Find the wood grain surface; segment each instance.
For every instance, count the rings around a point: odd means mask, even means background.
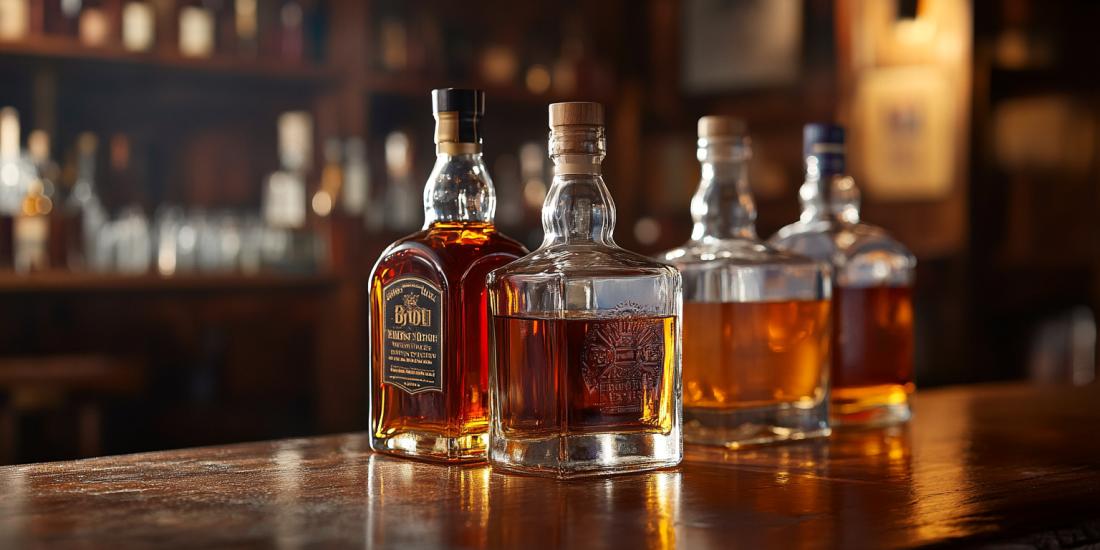
[[[839,432],[826,442],[727,451],[690,447],[684,465],[665,471],[568,482],[501,474],[486,466],[446,467],[371,454],[361,434],[266,442],[0,468],[0,547],[255,547],[664,548],[861,548],[993,545],[1052,548],[1097,545],[1100,536],[1100,388],[1044,388],[1004,385],[926,391],[916,395],[914,420],[907,426]]]

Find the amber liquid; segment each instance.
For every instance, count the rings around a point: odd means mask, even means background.
[[[372,394],[371,411],[375,438],[384,439],[407,433],[430,434],[459,441],[453,442],[462,458],[446,453],[436,454],[431,450],[407,453],[440,460],[465,460],[471,454],[484,453],[484,439],[488,425],[489,318],[485,283],[488,272],[521,257],[526,251],[521,244],[498,233],[491,224],[476,222],[439,223],[396,242],[377,263],[371,280],[370,299],[371,322],[370,326]],[[438,285],[443,292],[442,390],[412,394],[382,381],[382,349],[383,287],[396,277],[416,275]]]
[[[824,376],[829,354],[830,305],[828,301],[782,301],[727,303],[684,302],[683,357],[684,407],[734,410],[795,403],[811,406],[823,399],[825,388]]]
[[[504,435],[511,438],[532,438],[585,433],[669,432],[672,428],[676,361],[676,321],[674,316],[652,317],[637,316],[617,319],[573,318],[556,319],[498,316],[494,320],[496,347],[496,378],[500,427]]]
[[[913,389],[913,328],[912,289],[908,287],[880,287],[861,288],[836,287],[834,295],[835,321],[836,327],[832,369],[832,398],[835,415],[857,414],[868,409],[885,405],[904,405]]]

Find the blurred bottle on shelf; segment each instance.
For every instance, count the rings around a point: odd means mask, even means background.
[[[28,137],[28,152],[43,190],[43,196],[50,201],[50,209],[48,213],[48,265],[50,269],[63,269],[68,267],[68,249],[66,219],[63,206],[71,190],[62,184],[62,176],[60,166],[52,159],[50,137],[44,130],[34,130]]]
[[[0,0],[0,40],[18,40],[23,38],[28,35],[30,28],[30,17],[31,13],[29,0]]]
[[[15,246],[15,223],[22,210],[24,198],[27,194],[32,182],[35,178],[33,165],[22,154],[20,143],[20,127],[19,114],[14,108],[6,107],[0,110],[0,268],[10,268],[14,266]]]
[[[378,31],[379,40],[378,49],[380,56],[379,63],[383,69],[393,72],[402,72],[408,69],[408,39],[404,21],[396,16],[388,16],[382,18],[379,24]]]
[[[178,46],[180,54],[187,57],[209,57],[214,53],[215,45],[215,22],[214,15],[205,3],[201,0],[185,0],[180,3],[178,10]]]
[[[394,131],[387,136],[385,142],[385,156],[388,181],[385,196],[385,226],[388,231],[403,232],[414,230],[420,225],[420,202],[417,191],[412,182],[412,154],[408,134],[403,131]]]
[[[259,51],[259,26],[257,0],[234,0],[233,9],[235,36],[235,49],[240,56],[253,58],[257,56]]]
[[[279,55],[284,62],[299,63],[304,59],[304,11],[301,3],[296,0],[284,0],[280,8],[279,17]]]
[[[69,245],[68,255],[70,268],[83,268],[100,272],[109,270],[112,259],[108,242],[100,235],[107,222],[107,213],[99,196],[96,182],[98,138],[89,131],[78,135],[76,147],[76,178],[63,215],[68,219],[65,223],[67,234],[66,240]]]
[[[292,111],[281,114],[278,121],[278,141],[281,169],[270,175],[266,183],[263,200],[263,217],[267,228],[264,240],[264,262],[278,269],[293,271],[313,271],[323,261],[324,255],[321,242],[306,226],[307,216],[307,195],[306,188],[313,155],[313,120],[309,113],[302,111]]]
[[[337,138],[330,138],[325,141],[323,152],[324,164],[322,168],[319,188],[312,197],[311,202],[312,211],[318,216],[325,217],[332,213],[344,185],[344,170],[341,163],[343,154],[341,141]]]
[[[341,208],[346,215],[354,217],[366,217],[368,209],[370,192],[368,164],[366,157],[365,144],[362,138],[355,137],[345,140],[344,147],[343,184],[339,201]],[[370,222],[364,220],[365,224]]]
[[[151,50],[155,42],[156,15],[152,3],[144,0],[128,1],[122,10],[122,43],[124,48],[130,51],[143,52]]]
[[[908,250],[881,228],[860,221],[860,195],[854,181],[846,172],[845,128],[829,124],[808,124],[804,130],[805,181],[799,191],[802,210],[800,220],[781,229],[769,242],[778,248],[829,263],[834,267],[832,312],[834,326],[831,368],[831,419],[836,424],[886,424],[906,421],[910,418],[909,396],[913,390],[913,324],[912,289],[916,259]]]
[[[107,0],[82,0],[79,17],[79,35],[81,42],[88,46],[101,47],[108,44],[113,33],[112,21],[106,8]]]

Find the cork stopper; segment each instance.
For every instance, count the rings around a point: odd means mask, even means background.
[[[729,116],[720,116],[712,115],[700,118],[698,122],[698,139],[728,138],[732,138],[744,136],[747,132],[747,126],[744,120],[737,117]]]
[[[562,102],[550,104],[549,109],[549,128],[564,126],[604,126],[604,110],[601,104],[593,102]]]

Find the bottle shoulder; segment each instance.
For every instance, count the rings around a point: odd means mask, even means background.
[[[904,257],[910,262],[915,262],[912,253],[902,244],[881,227],[865,223],[846,223],[833,220],[815,220],[806,222],[802,221],[796,222],[781,229],[769,240],[770,244],[782,250],[822,260],[836,262],[838,258],[849,260],[864,255]]]
[[[705,238],[700,240],[692,240],[680,247],[664,252],[658,256],[661,260],[682,269],[704,269],[714,266],[766,266],[770,265],[791,266],[809,266],[821,263],[811,258],[782,250],[760,240],[740,238],[725,239]]]
[[[497,279],[510,276],[529,276],[567,278],[573,277],[584,278],[606,277],[611,278],[664,276],[678,278],[679,274],[674,267],[649,257],[620,248],[594,244],[563,244],[543,247],[495,271],[492,275]]]
[[[415,232],[397,240],[387,247],[379,257],[373,271],[375,277],[395,276],[400,273],[418,271],[430,271],[448,279],[463,276],[472,265],[489,261],[505,263],[521,257],[528,252],[522,244],[498,232],[489,224],[448,224],[444,227],[433,227]]]

